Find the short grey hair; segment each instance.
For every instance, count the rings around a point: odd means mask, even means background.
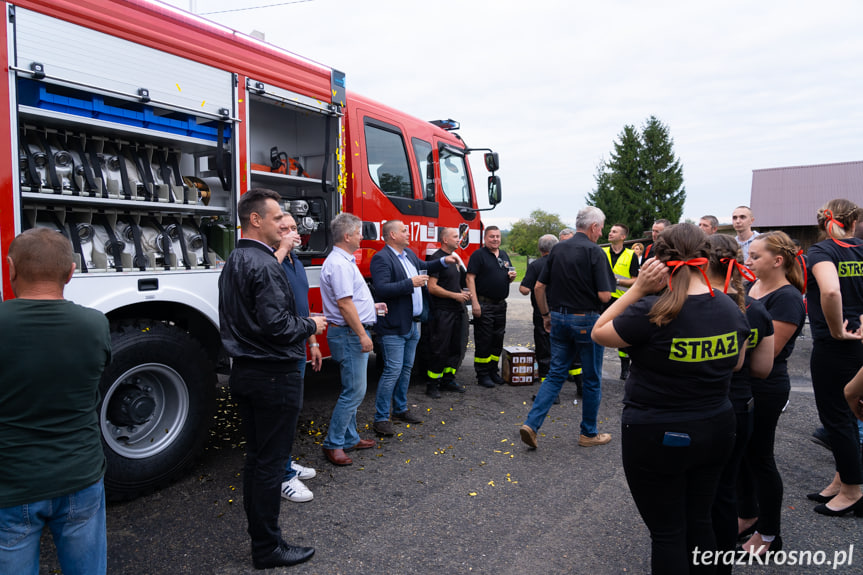
[[[351,234],[358,228],[362,226],[362,221],[359,217],[346,212],[338,214],[331,222],[330,227],[334,243],[342,243],[346,234]]]
[[[575,231],[572,229],[567,227],[567,228],[562,229],[559,233],[559,237],[561,237],[565,235],[570,236],[571,236],[575,235]]]
[[[541,253],[549,253],[554,246],[554,245],[558,243],[558,238],[551,234],[547,234],[540,237],[538,241],[538,248]]]
[[[605,219],[605,214],[599,208],[592,206],[587,206],[579,211],[576,218],[576,230],[587,230],[591,225],[595,224],[604,225]]]

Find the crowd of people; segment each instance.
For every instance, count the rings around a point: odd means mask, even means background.
[[[608,247],[596,244],[606,231],[605,214],[593,206],[578,211],[575,229],[539,238],[540,257],[529,264],[519,290],[531,299],[540,385],[519,434],[530,449],[539,448],[537,435],[567,378],[578,382],[582,411],[578,446],[595,448],[612,442],[612,433],[598,429],[604,347],[617,348],[625,384],[620,438],[624,471],[633,499],[651,535],[653,573],[731,572],[730,562],[693,565],[692,549],[761,554],[782,550],[783,483],[773,455],[776,427],[791,391],[787,363],[808,314],[813,340],[811,371],[817,409],[837,465],[831,481],[809,495],[820,515],[863,515],[861,452],[857,418],[863,419],[863,241],[854,237],[862,210],[848,200],[831,200],[816,215],[823,238],[804,255],[783,231],[755,232],[753,211],[742,205],[731,214],[735,236],[717,234],[718,218],[705,215],[697,225],[658,220],[652,225],[652,243],[624,246],[630,230],[619,222],[607,229]],[[286,543],[279,527],[280,501],[307,502],[315,496],[303,482],[317,473],[293,460],[291,452],[302,402],[305,367],[321,370],[320,336],[324,333],[342,382],[322,448],[326,461],[336,466],[352,465],[351,451],[375,447],[376,439],[359,437],[356,412],[366,395],[368,362],[375,332],[384,364],[375,396],[374,434],[383,437],[394,435],[393,420],[422,423],[409,408],[407,396],[423,322],[431,326],[425,389],[431,399],[467,390],[455,377],[464,351],[461,327],[469,305],[474,329],[476,382],[482,389],[504,384],[499,369],[506,326],[507,298],[517,273],[494,225],[484,228],[483,243],[465,264],[458,254],[458,229],[440,229],[440,250],[423,260],[411,250],[408,226],[395,219],[381,225],[384,247],[371,258],[369,284],[354,260],[363,236],[361,219],[342,212],[329,224],[334,246],[319,272],[323,313],[311,313],[308,301],[309,281],[295,250],[300,241],[295,220],[281,208],[279,193],[257,188],[242,195],[237,210],[243,233],[218,280],[221,341],[231,359],[230,388],[247,438],[242,491],[254,566],[260,569],[298,564],[311,558],[315,549]],[[43,525],[51,525],[64,573],[105,573],[106,558],[104,472],[97,414],[99,376],[111,357],[107,320],[99,313],[63,300],[63,288],[75,272],[71,245],[62,235],[35,228],[13,240],[8,259],[15,299],[0,305],[0,353],[15,358],[0,375],[0,457],[5,471],[0,483],[0,532],[20,535],[0,542],[0,572],[33,572]],[[47,345],[69,357],[49,364],[31,351]],[[63,468],[42,464],[47,449]],[[38,481],[47,468],[62,480]],[[46,394],[44,384],[64,384]]]

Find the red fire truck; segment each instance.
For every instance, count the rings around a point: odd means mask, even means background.
[[[79,268],[66,290],[66,298],[104,312],[111,322],[113,359],[102,380],[100,420],[108,466],[106,484],[111,498],[129,498],[170,482],[189,467],[205,442],[214,404],[218,366],[226,365],[218,337],[218,274],[238,235],[236,204],[240,194],[255,186],[277,190],[297,222],[304,240],[298,251],[310,274],[312,310],[320,310],[319,267],[332,247],[327,224],[342,210],[362,217],[364,240],[357,262],[367,276],[370,257],[381,247],[380,226],[386,219],[402,219],[411,229],[412,248],[422,256],[437,247],[437,230],[443,226],[460,228],[464,259],[478,247],[482,229],[467,156],[471,151],[453,130],[454,121],[429,123],[346,92],[344,74],[174,8],[142,0],[21,0],[5,4],[7,23],[2,29],[7,71],[0,95],[0,134],[0,258],[2,298],[13,297],[4,260],[11,240],[22,230],[38,226],[53,228],[71,239]],[[500,201],[497,154],[485,153],[491,205]]]

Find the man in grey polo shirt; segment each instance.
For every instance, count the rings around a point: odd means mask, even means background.
[[[353,253],[360,248],[362,220],[352,214],[342,213],[335,217],[331,223],[334,247],[321,268],[320,287],[324,312],[329,325],[327,335],[328,343],[333,358],[339,363],[342,389],[331,417],[328,434],[323,445],[323,453],[330,462],[336,465],[351,465],[353,460],[344,453],[353,449],[366,449],[375,446],[375,440],[360,438],[357,431],[356,412],[365,395],[367,383],[366,372],[369,353],[374,346],[367,330],[376,322],[375,305],[369,289],[357,266]]]

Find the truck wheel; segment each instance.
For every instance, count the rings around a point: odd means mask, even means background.
[[[107,460],[105,483],[108,498],[115,501],[134,498],[166,485],[184,474],[192,464],[206,440],[215,404],[216,378],[214,369],[201,345],[182,329],[156,321],[112,323],[112,361],[104,372],[100,387],[102,398],[99,414],[104,450]]]

